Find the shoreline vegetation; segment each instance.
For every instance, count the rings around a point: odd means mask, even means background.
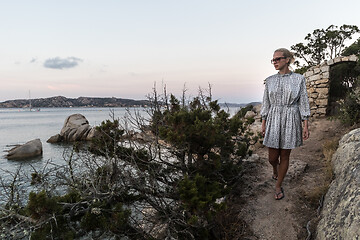
[[[58,108],[81,107],[148,107],[150,103],[149,100],[139,100],[129,99],[110,97],[87,97],[69,98],[62,96],[55,96],[55,97],[32,99],[31,104],[32,108],[53,108],[60,107]],[[14,100],[8,100],[0,103],[0,108],[30,108],[30,103],[28,99],[16,99]],[[250,103],[244,103],[240,104],[236,103],[218,103],[222,107],[244,107],[248,105],[256,105],[261,103],[259,102],[252,102]]]
[[[242,109],[233,117],[208,96],[199,91],[199,97],[178,99],[172,95],[157,93],[155,89],[149,100],[150,123],[135,113],[127,118],[128,123],[115,119],[104,121],[97,129],[100,135],[88,144],[75,143],[71,152],[64,159],[67,163],[62,167],[47,163],[43,170],[24,173],[18,170],[9,181],[4,184],[6,204],[0,211],[2,229],[0,236],[12,236],[16,238],[46,239],[50,237],[56,239],[76,239],[85,238],[108,239],[113,238],[140,239],[221,239],[226,235],[225,230],[220,227],[220,218],[225,210],[227,197],[240,175],[242,159],[252,153],[251,147],[259,141],[259,137],[248,129],[255,119],[244,117],[251,106]],[[23,186],[17,179],[29,179],[33,188],[29,195],[24,194]],[[139,131],[135,136],[130,124]],[[137,138],[138,133],[145,137]]]

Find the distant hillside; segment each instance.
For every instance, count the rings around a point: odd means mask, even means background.
[[[63,96],[56,96],[56,97],[33,99],[31,101],[31,106],[34,108],[41,108],[64,107],[123,107],[142,106],[146,106],[149,102],[146,100],[137,100],[117,98],[114,97],[110,98],[83,97],[76,98],[67,98]],[[30,105],[30,101],[27,99],[21,99],[17,100],[10,100],[0,103],[0,108],[28,108]]]
[[[41,108],[64,107],[122,107],[145,106],[149,105],[149,101],[145,100],[139,100],[116,98],[115,97],[109,98],[87,97],[71,98],[67,98],[63,96],[58,96],[54,97],[33,99],[31,101],[31,106],[34,108]],[[29,108],[30,104],[29,99],[19,99],[15,100],[8,100],[4,102],[0,102],[0,108]],[[244,103],[240,104],[236,103],[218,103],[222,107],[237,107],[241,108],[251,104],[254,106],[262,103],[260,102],[253,102],[249,103]]]
[[[218,104],[222,107],[237,107],[241,108],[247,106],[247,105],[251,105],[255,106],[261,104],[261,102],[252,102],[250,103],[240,103],[242,104],[234,103],[220,103]]]

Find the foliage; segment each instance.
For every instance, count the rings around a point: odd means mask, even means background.
[[[310,67],[319,64],[323,61],[328,58],[332,59],[340,55],[345,47],[345,41],[352,39],[352,35],[360,32],[359,28],[355,25],[347,25],[345,24],[339,27],[332,25],[325,29],[315,29],[312,33],[308,33],[304,39],[307,43],[298,43],[290,47],[295,52],[295,56],[299,58],[306,63],[302,66],[299,61],[294,62],[298,68]]]
[[[212,101],[210,97],[205,97],[200,93],[198,97],[193,98],[187,105],[172,95],[168,98],[170,102],[165,101],[162,109],[155,107],[152,120],[152,130],[154,134],[158,133],[160,138],[171,144],[179,162],[177,166],[182,173],[183,177],[179,179],[178,188],[176,191],[181,201],[181,207],[185,212],[186,220],[194,229],[193,235],[197,238],[201,239],[205,236],[209,237],[214,223],[214,217],[223,204],[216,203],[217,199],[221,199],[229,192],[231,184],[237,179],[240,167],[231,156],[237,155],[243,157],[250,153],[249,148],[250,144],[246,138],[241,138],[241,130],[245,130],[247,122],[240,120],[252,106],[247,107],[231,118],[230,115],[220,108],[217,101]]]
[[[352,125],[360,123],[360,78],[358,78],[358,79],[351,91],[348,93],[344,100],[341,101],[340,106],[340,112],[339,117],[345,124]]]
[[[331,77],[330,86],[330,91],[329,93],[331,102],[334,102],[344,98],[351,90],[354,86],[355,82],[360,74],[360,66],[358,62],[344,62],[346,63],[341,63],[331,67],[330,72],[330,79]]]
[[[54,199],[50,197],[48,197],[46,191],[42,191],[38,193],[31,192],[29,195],[29,201],[26,209],[28,213],[28,215],[35,219],[45,218],[52,215],[54,213],[59,210],[58,207],[59,207]]]
[[[344,50],[342,54],[343,56],[358,55],[356,56],[360,57],[360,38],[352,44],[346,48]]]
[[[302,66],[304,67],[300,67],[294,70],[296,71],[293,72],[300,74],[304,75],[303,74],[311,67],[307,66]]]
[[[337,114],[339,111],[339,101],[347,101],[346,106],[351,98],[348,96],[356,84],[357,79],[360,77],[360,61],[355,62],[350,62],[340,63],[335,65],[331,67],[330,72],[330,79],[331,77],[329,96],[330,96],[329,103],[330,101],[329,108],[330,114]],[[346,56],[355,54],[360,58],[360,39],[359,39],[348,47],[344,49],[344,50],[342,55]]]
[[[163,239],[215,239],[218,235],[219,223],[219,214],[226,209],[226,199],[233,186],[238,180],[241,167],[241,158],[252,153],[248,148],[258,140],[247,128],[253,122],[253,118],[243,118],[247,111],[251,111],[252,105],[231,116],[219,107],[218,103],[200,91],[198,96],[188,101],[183,96],[182,101],[171,95],[158,96],[155,90],[149,111],[150,121],[145,121],[136,114],[126,119],[137,124],[135,128],[129,129],[118,120],[113,119],[104,122],[97,128],[98,136],[87,149],[77,145],[65,160],[66,166],[46,165],[47,169],[33,173],[27,179],[31,180],[34,191],[30,193],[28,201],[13,201],[18,192],[16,182],[20,177],[15,174],[7,208],[8,216],[1,214],[2,233],[10,234],[16,222],[17,238],[48,239]]]
[[[124,130],[120,128],[119,121],[118,119],[114,119],[111,121],[112,120],[107,120],[102,122],[101,125],[96,127],[97,132],[99,133],[97,137],[92,140],[92,144],[90,148],[90,152],[91,151],[95,154],[101,155],[108,154],[115,154],[118,150],[118,146],[117,144],[121,139],[124,133]],[[109,156],[112,157],[113,155]]]

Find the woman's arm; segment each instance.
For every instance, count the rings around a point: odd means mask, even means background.
[[[308,120],[304,120],[303,123],[304,127],[303,125],[303,139],[306,140],[309,138],[310,134],[308,128]]]
[[[265,136],[266,125],[266,121],[264,118],[262,121],[262,136]]]

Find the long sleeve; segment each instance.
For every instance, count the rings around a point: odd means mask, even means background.
[[[264,91],[262,104],[260,113],[262,118],[262,119],[266,119],[269,111],[270,109],[270,102],[268,90],[268,84],[266,80],[265,84],[265,88]]]
[[[300,91],[299,104],[299,108],[302,120],[308,120],[310,115],[310,110],[308,96],[306,88],[305,78],[303,77],[302,79]]]

